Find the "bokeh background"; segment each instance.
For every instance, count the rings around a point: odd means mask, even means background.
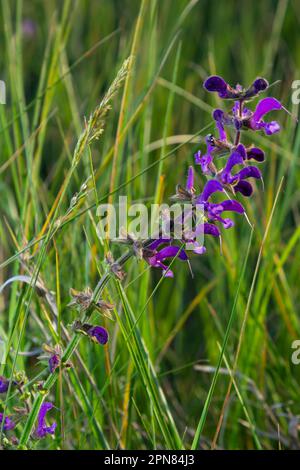
[[[72,197],[95,169],[95,185],[75,210],[76,215],[110,192],[113,155],[117,154],[116,187],[145,169],[144,173],[119,191],[131,201],[152,202],[167,201],[178,182],[183,184],[195,150],[204,149],[203,139],[208,131],[214,131],[210,111],[221,104],[216,97],[203,91],[202,82],[208,75],[218,73],[230,83],[248,85],[258,76],[266,77],[272,85],[267,94],[277,97],[294,116],[298,116],[298,105],[292,103],[292,82],[300,78],[300,4],[297,0],[263,1],[148,0],[144,3],[133,0],[2,1],[0,12],[0,79],[6,81],[7,103],[0,106],[0,263],[0,284],[19,274],[28,275],[36,266],[40,244],[17,256],[27,243],[45,232],[45,221],[50,218],[69,170],[76,141],[84,126],[84,121],[98,104],[126,58],[133,52],[134,59],[121,120],[121,138],[117,140],[123,89],[113,101],[103,135],[85,154],[73,175],[58,213],[61,217],[66,213]],[[192,259],[193,279],[186,264],[175,261],[175,279],[160,281],[160,273],[150,271],[143,262],[131,261],[126,266],[127,276],[124,286],[134,316],[139,319],[139,335],[155,368],[157,383],[163,392],[184,447],[190,448],[205,403],[220,353],[218,345],[222,343],[240,280],[236,314],[225,353],[228,362],[222,364],[197,448],[252,449],[299,448],[299,387],[300,367],[291,363],[292,342],[300,338],[299,252],[299,159],[300,131],[295,118],[281,111],[276,117],[282,126],[281,133],[267,138],[262,134],[246,135],[244,142],[260,145],[266,153],[266,161],[261,167],[264,177],[264,191],[258,182],[253,196],[246,203],[247,214],[254,228],[245,275],[240,279],[251,230],[245,218],[236,218],[235,228],[222,234],[223,255],[216,241],[207,240],[207,254]],[[72,358],[76,378],[63,374],[49,396],[57,407],[52,416],[59,422],[55,437],[31,444],[36,448],[98,449],[104,447],[99,428],[111,448],[143,449],[168,448],[169,443],[158,422],[149,389],[129,351],[127,342],[118,321],[101,320],[110,331],[110,342],[104,349],[82,339],[78,350],[81,358]],[[25,372],[29,380],[43,379],[43,366],[39,360],[42,344],[66,346],[62,325],[69,331],[77,312],[68,308],[69,289],[94,288],[103,269],[104,247],[96,236],[96,211],[95,206],[67,223],[55,236],[49,246],[39,273],[47,289],[54,292],[60,318],[52,322],[50,306],[34,292],[28,318],[24,316],[23,295],[28,286],[21,282],[11,282],[0,295],[0,334],[12,340],[12,350],[1,372],[10,375],[18,341],[23,354],[16,357],[16,370]],[[240,337],[242,338],[235,386],[231,389],[218,439],[213,442],[230,378],[229,369],[233,363]],[[123,306],[115,286],[111,282],[104,295],[116,304],[120,317],[124,317]],[[254,284],[253,278],[262,242],[270,222]],[[244,334],[240,334],[247,303],[249,307]],[[19,438],[25,419],[21,416],[15,432]],[[147,171],[148,166],[170,152],[170,156]],[[197,172],[196,187],[203,188],[204,178]],[[110,245],[115,257],[124,249]],[[24,335],[20,336],[24,318],[26,322]]]

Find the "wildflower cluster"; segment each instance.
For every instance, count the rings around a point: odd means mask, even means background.
[[[168,259],[178,258],[183,261],[189,261],[185,247],[187,243],[193,243],[193,251],[197,254],[203,254],[206,250],[204,246],[197,241],[197,235],[201,234],[221,238],[220,226],[229,230],[234,224],[232,218],[223,215],[229,213],[245,214],[245,210],[242,204],[234,198],[238,193],[246,198],[253,194],[251,179],[262,180],[262,174],[256,164],[263,162],[265,157],[263,150],[253,145],[246,145],[241,142],[242,133],[246,131],[262,131],[267,135],[271,135],[280,131],[280,124],[276,121],[265,121],[265,116],[272,111],[285,109],[277,99],[270,97],[261,99],[252,111],[247,103],[269,88],[269,84],[265,78],[258,78],[247,88],[237,85],[233,87],[226,83],[224,79],[218,76],[212,76],[206,79],[203,86],[208,92],[217,93],[220,98],[233,101],[233,105],[230,111],[226,112],[221,109],[215,109],[212,114],[216,127],[217,135],[210,134],[206,136],[206,150],[203,154],[199,149],[194,156],[196,165],[200,166],[202,172],[208,179],[201,193],[197,194],[194,185],[194,169],[190,165],[185,188],[177,186],[176,195],[171,198],[174,200],[192,203],[193,206],[202,205],[204,215],[200,221],[195,220],[193,233],[185,234],[182,239],[180,247],[175,244],[177,240],[161,237],[153,241],[142,248],[142,257],[150,266],[162,269],[163,275],[169,277],[173,277],[173,273],[164,262]],[[221,161],[226,163],[220,167]]]
[[[243,205],[236,199],[237,195],[248,197],[253,194],[253,180],[262,180],[262,175],[257,165],[263,162],[265,157],[263,150],[253,145],[246,145],[240,141],[244,132],[263,132],[268,136],[280,131],[280,126],[277,121],[265,121],[265,117],[269,112],[285,109],[277,99],[269,97],[260,100],[252,111],[247,104],[270,86],[265,78],[257,78],[247,89],[237,85],[233,88],[220,76],[211,76],[204,83],[204,87],[208,92],[215,93],[222,99],[231,100],[233,104],[230,111],[226,112],[221,109],[215,109],[212,114],[216,127],[216,135],[210,134],[206,136],[206,152],[197,151],[195,155],[195,163],[208,179],[201,193],[196,191],[194,168],[190,165],[185,188],[177,184],[176,193],[171,199],[183,204],[188,203],[191,208],[184,217],[192,221],[188,228],[181,231],[181,238],[175,237],[176,226],[184,226],[186,219],[176,218],[165,220],[172,231],[166,231],[163,222],[160,226],[158,235],[146,241],[137,240],[132,234],[126,234],[123,241],[131,249],[116,262],[109,252],[106,257],[108,269],[94,291],[87,287],[84,291],[70,290],[71,300],[68,306],[79,310],[82,315],[81,319],[75,320],[72,327],[75,334],[64,354],[59,346],[44,348],[48,354],[47,358],[50,378],[55,377],[57,370],[71,365],[67,361],[76,348],[78,334],[83,335],[98,345],[105,345],[109,339],[108,331],[102,326],[87,323],[94,310],[111,319],[111,311],[116,307],[99,297],[112,274],[121,282],[125,277],[123,264],[133,255],[144,261],[151,267],[160,269],[164,277],[173,277],[173,272],[167,263],[176,259],[189,263],[188,253],[192,246],[192,251],[199,256],[205,253],[204,239],[205,235],[221,239],[221,228],[230,229],[234,224],[232,216],[228,217],[227,213],[246,214]],[[34,433],[31,427],[21,442],[27,443],[29,437],[40,439],[55,433],[56,425],[55,421],[51,424],[47,423],[47,415],[55,406],[50,402],[43,402],[52,385],[43,383],[40,396],[36,396],[34,403],[38,403]],[[78,145],[78,155],[85,140],[91,141],[97,138],[102,130],[102,119],[108,109],[108,104],[104,102],[96,114],[91,116],[86,131]],[[24,404],[24,414],[30,416],[34,411],[31,393],[23,394],[23,384],[19,381],[14,381],[11,385],[9,379],[0,376],[0,394],[6,394],[11,386],[15,386],[20,391]],[[11,433],[18,424],[14,416],[0,412],[0,427],[3,433]],[[71,203],[70,210],[77,205],[81,196],[85,196],[87,188],[85,184]],[[92,131],[94,121],[99,123],[98,131]],[[199,218],[196,209],[199,205],[203,209]]]
[[[25,389],[25,385],[27,384],[27,380],[23,373],[18,373],[15,380],[11,380],[4,376],[0,376],[0,393],[1,399],[5,397],[11,387],[17,394],[20,405],[13,408],[13,414],[7,414],[4,407],[3,412],[0,412],[0,432],[5,434],[6,438],[2,440],[2,444],[8,447],[18,445],[18,439],[12,433],[12,432],[28,413],[31,406],[32,393]],[[48,434],[54,434],[56,426],[55,420],[50,426],[47,426],[46,421],[46,415],[48,411],[52,409],[55,406],[49,402],[44,402],[39,411],[36,426],[33,435],[34,439],[42,439]]]

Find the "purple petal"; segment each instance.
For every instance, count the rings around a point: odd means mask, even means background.
[[[249,166],[242,169],[242,170],[238,172],[237,176],[239,177],[239,180],[243,180],[252,177],[252,178],[261,179],[262,177],[260,170],[257,167],[253,166]]]
[[[255,96],[266,89],[269,85],[269,84],[266,79],[259,77],[249,86],[244,95],[244,98],[247,99],[251,98]]]
[[[96,339],[96,340],[99,344],[104,345],[108,342],[109,337],[108,333],[106,329],[100,326],[94,326],[87,331],[88,335]]]
[[[215,109],[213,112],[212,116],[214,120],[218,122],[219,121],[223,122],[222,121],[224,115],[224,111],[220,109]]]
[[[264,151],[259,148],[253,147],[248,149],[247,150],[247,157],[246,157],[248,160],[253,159],[259,162],[265,161],[264,160]]]
[[[241,118],[235,117],[233,122],[234,124],[234,126],[236,130],[240,130],[242,128],[243,124],[243,122]]]
[[[245,158],[246,160],[246,150],[244,145],[243,144],[239,144],[236,149],[236,151],[240,154],[244,161]]]
[[[6,393],[9,387],[9,382],[5,377],[1,376],[0,377],[0,394],[2,393]]]
[[[268,81],[264,78],[259,77],[255,79],[252,85],[256,92],[257,93],[266,89],[269,85]]]
[[[225,229],[228,229],[234,226],[234,224],[233,220],[229,218],[224,218],[226,219],[221,219],[221,223],[222,222]]]
[[[224,200],[220,205],[222,206],[223,210],[223,212],[227,211],[231,211],[243,214],[245,211],[243,207],[238,201],[232,200]]]
[[[259,77],[253,82],[253,83],[251,87],[253,88],[256,94],[260,92],[266,90],[264,89],[268,88],[269,84],[267,80],[263,78]]]
[[[211,164],[213,160],[213,156],[210,154],[206,154],[200,159],[200,163],[203,174],[211,174],[210,165]]]
[[[57,368],[58,368],[60,363],[60,359],[58,355],[57,354],[53,354],[49,359],[49,369],[52,374]]]
[[[56,426],[56,422],[54,422],[51,426],[47,427],[45,421],[47,412],[51,410],[52,409],[54,405],[53,404],[49,402],[44,402],[46,403],[43,403],[40,409],[38,416],[38,424],[36,432],[37,437],[42,438],[46,436],[46,434],[54,434],[54,433]]]
[[[8,431],[14,429],[15,425],[15,424],[7,415],[4,420],[3,429],[3,431]],[[0,413],[0,428],[2,425],[3,417],[3,413]]]
[[[226,133],[224,128],[223,121],[224,112],[222,110],[218,109],[215,109],[213,113],[213,117],[216,122],[217,127],[219,134],[219,140],[224,141],[228,140],[227,139]]]
[[[194,185],[194,170],[192,166],[190,166],[188,170],[188,175],[186,187],[187,191],[191,191],[193,189]]]
[[[221,122],[217,122],[217,127],[219,135],[219,140],[223,141],[223,142],[227,140],[227,136],[223,125]]]
[[[226,169],[226,173],[230,173],[233,167],[238,164],[242,164],[243,162],[243,158],[240,153],[236,151],[232,153],[228,159],[227,163],[224,169],[225,171]]]
[[[213,180],[208,181],[205,185],[202,193],[197,200],[197,204],[198,203],[206,202],[212,194],[219,191],[219,192],[223,192],[224,191],[222,186],[221,183],[216,180],[212,179]]]
[[[152,267],[158,267],[159,265],[157,259],[157,253],[156,253],[154,254],[152,255],[154,256],[147,256],[146,260],[148,264]]]
[[[234,178],[231,174],[231,171],[234,166],[238,164],[242,164],[244,160],[240,153],[236,151],[232,153],[228,159],[226,164],[221,174],[221,178],[224,183],[230,183],[232,182]]]
[[[201,255],[205,253],[206,252],[206,248],[202,245],[201,246],[198,242],[194,242],[194,246],[193,251],[195,254]]]
[[[244,180],[240,181],[234,186],[234,188],[235,192],[239,192],[245,196],[247,197],[251,196],[251,195],[253,191],[252,185],[248,182]]]
[[[282,109],[282,105],[281,104],[277,99],[270,97],[260,100],[253,114],[253,120],[257,122],[261,120],[264,115],[274,110],[278,110]]]
[[[169,238],[160,238],[156,239],[147,246],[147,249],[154,250],[158,248],[161,244],[169,243],[172,240]]]
[[[209,76],[205,81],[203,85],[206,90],[210,92],[214,92],[225,93],[227,89],[227,84],[222,77],[218,76]]]
[[[265,124],[263,127],[267,135],[271,135],[280,131],[280,126],[278,122],[276,121],[272,121],[270,122]]]
[[[163,277],[172,278],[174,278],[174,274],[172,270],[167,267],[164,269],[163,270]]]
[[[157,261],[155,267],[163,269],[162,270],[162,276],[165,277],[172,278],[174,277],[174,273],[173,272],[168,266],[164,264],[161,261]]]

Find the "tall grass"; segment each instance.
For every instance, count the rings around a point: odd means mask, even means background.
[[[0,295],[0,335],[9,346],[0,373],[10,378],[24,370],[28,378],[23,391],[31,390],[29,417],[20,415],[15,433],[23,447],[58,449],[144,449],[179,448],[271,449],[299,447],[297,425],[299,413],[299,366],[291,364],[292,342],[300,337],[298,273],[300,261],[299,238],[299,129],[295,120],[281,115],[282,132],[270,139],[255,134],[255,140],[266,152],[267,160],[262,167],[265,191],[256,191],[245,206],[254,232],[244,218],[236,219],[235,229],[223,235],[221,256],[218,244],[207,240],[207,254],[192,259],[193,280],[186,265],[174,260],[175,279],[164,279],[135,259],[124,259],[127,275],[123,284],[106,275],[105,254],[109,248],[117,259],[123,253],[118,246],[98,240],[96,206],[126,194],[130,201],[165,202],[178,183],[183,183],[194,153],[212,128],[211,111],[218,103],[215,97],[203,93],[202,80],[215,71],[232,83],[248,84],[259,74],[274,84],[272,91],[295,116],[299,108],[291,102],[291,81],[298,78],[300,9],[297,1],[287,0],[239,3],[202,0],[95,1],[1,1],[0,21],[1,55],[0,79],[6,81],[7,103],[0,106],[0,209],[0,285],[4,286]],[[102,320],[111,335],[105,348],[73,335],[71,325],[77,313],[68,307],[70,287],[82,291],[87,286],[115,304],[114,321]],[[40,405],[46,398],[57,406],[51,418],[59,423],[55,436],[38,441],[30,439]],[[51,376],[39,359],[43,344],[60,345],[72,367]],[[1,410],[11,416],[18,400],[13,385],[5,398],[1,395]],[[86,181],[89,188],[70,210],[70,201]],[[97,313],[90,311],[93,324],[100,321]],[[202,189],[205,180],[199,174],[196,183]],[[32,21],[32,31],[26,30],[26,20]],[[42,390],[32,385],[43,380]]]

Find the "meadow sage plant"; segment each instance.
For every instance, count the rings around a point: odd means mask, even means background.
[[[206,149],[195,153],[195,164],[207,179],[201,192],[196,187],[194,179],[195,175],[193,166],[189,166],[186,186],[177,185],[176,194],[170,198],[180,203],[188,202],[193,207],[188,216],[193,219],[193,231],[183,232],[181,239],[173,237],[176,223],[183,224],[183,220],[172,219],[167,221],[172,228],[170,234],[166,235],[162,224],[156,237],[145,240],[137,240],[129,233],[122,242],[127,246],[127,252],[115,261],[110,251],[106,255],[106,271],[93,292],[89,287],[82,291],[70,290],[71,300],[68,306],[77,310],[82,317],[74,321],[72,327],[74,335],[63,352],[58,346],[52,348],[48,347],[48,370],[50,375],[40,386],[34,403],[29,402],[20,387],[22,398],[29,410],[27,420],[20,441],[20,446],[26,446],[31,436],[40,439],[53,435],[56,429],[55,421],[50,426],[46,424],[47,414],[55,406],[50,402],[43,402],[54,384],[60,370],[66,367],[71,356],[76,350],[80,337],[84,336],[100,347],[108,344],[109,336],[107,329],[100,325],[94,325],[87,322],[94,310],[108,318],[112,317],[110,312],[115,309],[114,305],[102,299],[102,293],[110,278],[114,276],[118,282],[122,282],[126,274],[123,267],[132,256],[147,263],[151,267],[160,269],[164,277],[173,277],[174,273],[170,266],[177,258],[184,263],[189,263],[190,251],[201,256],[207,251],[203,243],[198,241],[198,235],[221,239],[221,229],[227,230],[233,227],[234,223],[230,213],[246,215],[244,207],[237,197],[250,197],[253,192],[253,180],[262,180],[262,174],[257,165],[263,162],[265,157],[263,150],[253,145],[247,145],[242,142],[243,133],[262,132],[268,136],[280,131],[279,122],[265,120],[269,112],[285,109],[277,99],[271,97],[261,98],[252,110],[248,104],[263,92],[268,90],[269,84],[265,78],[257,78],[247,89],[239,85],[232,87],[220,76],[211,76],[205,80],[203,87],[209,92],[215,93],[222,99],[231,103],[229,110],[215,109],[212,114],[217,133],[206,135]],[[104,112],[100,111],[91,117],[86,132],[77,145],[81,153],[84,145],[83,140],[92,140],[98,138],[103,127],[103,115],[107,113],[108,105],[105,101]],[[14,416],[5,416],[0,412],[0,425],[3,433],[11,433],[16,426]],[[9,388],[9,379],[0,376],[0,394],[6,394]],[[194,218],[194,209],[198,204],[203,208],[203,217],[199,220]],[[100,122],[101,131],[94,130],[93,121]],[[114,94],[116,86],[112,87]],[[107,443],[103,440],[104,448]]]

